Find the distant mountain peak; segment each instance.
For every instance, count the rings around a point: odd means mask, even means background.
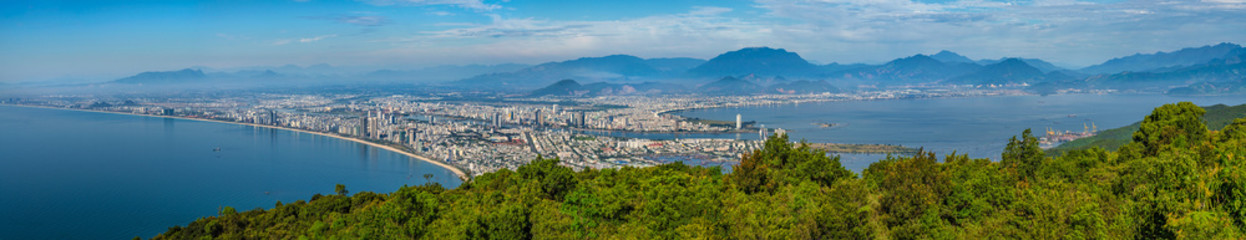
[[[1045,74],[1040,70],[1026,63],[1023,59],[1017,58],[1006,58],[997,63],[984,66],[978,71],[954,78],[949,81],[950,83],[963,84],[1013,84],[1028,83],[1032,84],[1044,80]]]
[[[550,95],[561,96],[569,96],[578,95],[580,90],[584,87],[581,84],[574,80],[570,79],[565,79],[554,83],[546,87],[534,91],[529,95],[534,97]]]
[[[557,82],[551,85],[552,86],[574,87],[578,87],[582,85],[576,81],[572,79],[565,79]]]
[[[729,95],[752,94],[761,92],[765,90],[761,86],[750,81],[734,77],[728,76],[715,81],[708,83],[697,88],[698,92],[709,95]]]
[[[995,65],[1012,66],[1017,66],[1024,65],[1028,67],[1033,67],[1031,66],[1030,66],[1021,59],[1019,58],[1005,58],[1004,60],[997,64]]]
[[[140,73],[134,76],[124,78],[115,80],[116,83],[129,83],[133,84],[154,83],[172,83],[198,80],[206,78],[206,76],[201,70],[195,69],[188,68],[176,71],[169,71],[159,72],[157,71]]]
[[[943,50],[929,57],[939,61],[946,63],[974,63],[973,60],[959,54],[947,50]]]
[[[894,60],[885,64],[899,67],[908,66],[942,66],[944,62],[940,61],[928,56],[921,54],[917,54],[912,56],[911,56]]]
[[[1048,62],[1044,61],[1040,59],[1030,58],[1026,58],[1004,57],[1006,58],[994,59],[985,59],[976,61],[977,64],[985,66],[997,64],[1010,59],[1016,59],[1030,66],[1038,69],[1042,72],[1047,73],[1055,71],[1062,71],[1066,70]]]
[[[753,74],[772,76],[783,75],[800,75],[811,74],[816,71],[817,66],[800,57],[797,53],[791,52],[781,48],[759,47],[749,47],[721,54],[688,71],[694,75],[707,76],[718,76],[729,75],[733,76]]]

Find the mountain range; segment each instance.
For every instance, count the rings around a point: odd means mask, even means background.
[[[1242,51],[1242,47],[1236,44],[1228,43],[1221,43],[1216,45],[1212,45],[1195,48],[1185,48],[1171,52],[1157,52],[1153,54],[1137,54],[1129,56],[1111,59],[1101,64],[1095,65],[1080,69],[1081,72],[1092,74],[1108,74],[1126,72],[1144,72],[1205,64],[1213,60],[1235,55],[1234,53]]]
[[[1241,59],[1246,50],[1237,44],[1222,43],[1150,54],[1139,54],[1111,59],[1099,64],[1080,69],[1066,69],[1040,59],[1029,58],[973,59],[945,49],[933,55],[918,54],[878,64],[813,64],[796,53],[780,48],[752,47],[726,52],[708,60],[689,58],[644,58],[628,55],[611,55],[545,63],[531,66],[518,64],[447,66],[408,70],[377,70],[366,72],[345,72],[328,65],[315,65],[307,67],[285,66],[269,69],[245,69],[232,72],[206,72],[201,69],[187,69],[164,72],[147,72],[109,82],[115,84],[167,85],[197,83],[229,83],[259,85],[320,83],[325,84],[360,83],[421,84],[484,90],[523,92],[539,95],[601,95],[673,93],[738,94],[829,92],[852,91],[861,86],[892,87],[931,85],[958,85],[974,87],[1027,86],[1027,90],[1037,92],[1053,92],[1065,89],[1108,89],[1168,92],[1172,94],[1237,94],[1244,75]],[[580,85],[554,86],[562,80],[573,80]],[[531,91],[544,88],[563,89],[552,92]]]

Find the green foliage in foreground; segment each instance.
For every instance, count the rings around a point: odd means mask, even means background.
[[[691,167],[677,163],[651,167],[573,171],[552,159],[538,159],[516,171],[504,170],[483,175],[450,191],[435,184],[402,188],[390,194],[362,192],[347,197],[344,187],[336,195],[320,196],[271,209],[238,212],[226,207],[218,216],[199,219],[186,226],[173,227],[155,239],[413,239],[945,239],[1151,239],[1155,238],[1246,239],[1246,119],[1238,119],[1218,131],[1208,131],[1201,119],[1204,110],[1189,103],[1163,105],[1144,120],[1130,142],[1113,152],[1097,148],[1073,151],[1056,158],[1046,156],[1028,130],[1010,141],[1000,162],[951,154],[941,159],[926,151],[910,157],[889,157],[871,165],[859,176],[841,167],[838,159],[776,135],[763,148],[744,156],[732,173],[724,174],[717,168]]]

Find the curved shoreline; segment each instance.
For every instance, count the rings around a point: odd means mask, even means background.
[[[463,170],[444,162],[438,161],[422,156],[385,145],[356,138],[329,133],[318,132],[307,130],[287,127],[248,123],[226,121],[222,120],[185,117],[156,115],[108,111],[84,109],[65,108],[31,105],[9,104],[0,104],[0,105],[11,106],[73,111],[103,113],[147,117],[178,119],[196,121],[222,123],[283,130],[319,135],[344,140],[350,141],[389,151],[427,162],[448,170],[457,175],[459,179],[465,182],[471,180]]]

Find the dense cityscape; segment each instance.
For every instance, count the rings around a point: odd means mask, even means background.
[[[742,154],[758,148],[761,141],[740,139],[737,134],[756,134],[762,140],[771,133],[783,133],[785,129],[774,129],[746,124],[748,116],[739,116],[732,125],[729,119],[722,119],[723,124],[694,121],[669,113],[681,110],[826,101],[861,101],[908,98],[964,97],[1026,94],[1016,90],[920,90],[906,89],[856,93],[736,96],[608,96],[588,98],[524,98],[484,101],[454,99],[448,102],[446,97],[400,95],[368,96],[353,94],[264,94],[242,97],[127,97],[56,96],[7,99],[2,103],[235,122],[304,130],[369,141],[394,147],[421,157],[425,161],[445,163],[475,175],[506,168],[513,169],[538,157],[561,158],[563,164],[575,168],[613,168],[623,166],[649,166],[684,159],[697,159],[701,165],[729,167]],[[662,140],[601,136],[601,132],[668,133],[723,133],[722,138],[679,139]]]

